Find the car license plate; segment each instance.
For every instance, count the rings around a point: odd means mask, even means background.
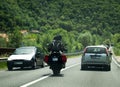
[[[52,61],[58,61],[58,58],[52,58]]]
[[[93,59],[99,59],[101,57],[90,57]]]
[[[94,59],[99,59],[100,57],[100,55],[91,55],[91,58]]]
[[[14,64],[23,64],[23,62],[14,62]]]

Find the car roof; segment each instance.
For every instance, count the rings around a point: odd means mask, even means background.
[[[86,48],[92,47],[96,47],[107,48],[103,45],[91,45],[93,46],[87,46]]]
[[[18,49],[36,49],[36,47],[34,46],[26,46],[17,48]]]

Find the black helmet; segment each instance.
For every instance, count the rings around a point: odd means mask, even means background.
[[[62,40],[62,36],[60,35],[58,35],[54,37],[54,40]]]

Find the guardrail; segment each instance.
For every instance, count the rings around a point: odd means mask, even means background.
[[[81,52],[69,53],[65,53],[66,56],[78,55],[82,54],[82,50]],[[6,62],[7,61],[7,57],[3,57],[5,58],[0,58],[0,62]]]
[[[6,56],[5,58],[0,58],[0,62],[6,62],[7,60]]]
[[[16,48],[1,48],[0,46],[0,55],[3,54],[9,54],[13,53]]]
[[[78,52],[72,53],[65,53],[65,55],[69,56],[74,55],[78,55],[82,54],[82,51]]]

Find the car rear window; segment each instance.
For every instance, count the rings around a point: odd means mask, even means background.
[[[85,53],[106,53],[106,49],[105,48],[97,47],[90,47],[86,49]]]

